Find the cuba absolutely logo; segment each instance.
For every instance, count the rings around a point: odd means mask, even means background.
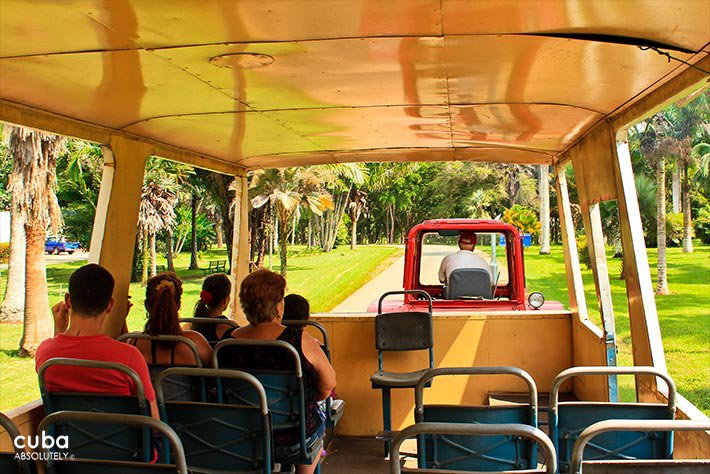
[[[25,436],[21,435],[14,438],[13,445],[19,452],[15,454],[15,460],[28,460],[36,461],[59,460],[70,458],[74,458],[74,455],[69,455],[67,451],[62,452],[57,450],[67,450],[69,446],[69,438],[65,435],[56,436],[49,435],[44,432],[40,435],[30,436]],[[26,448],[34,450],[30,452],[25,451]]]

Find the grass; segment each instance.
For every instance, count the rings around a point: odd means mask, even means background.
[[[706,414],[710,416],[710,290],[710,247],[697,245],[693,254],[684,254],[680,248],[669,248],[667,254],[670,295],[655,297],[668,369],[680,392]],[[558,300],[568,307],[568,299],[562,249],[553,246],[551,256],[539,256],[537,246],[526,250],[527,288],[531,291],[542,291],[548,300]],[[612,258],[612,251],[607,251],[607,257],[617,335],[618,365],[633,365],[625,282],[619,279],[621,260]],[[601,319],[598,307],[592,272],[583,266],[583,277],[589,316],[592,321],[601,327]],[[619,379],[621,399],[628,401],[635,399],[633,380],[628,375]],[[652,280],[656,283],[657,249],[648,249]]]
[[[290,250],[288,281],[288,291],[301,294],[310,300],[312,312],[327,312],[336,306],[371,278],[388,266],[392,259],[401,255],[403,250],[392,246],[362,246],[353,252],[349,249],[336,249],[329,253],[310,253],[303,247],[297,246]],[[21,324],[0,324],[0,411],[5,411],[39,398],[39,394],[34,366],[34,360],[19,358],[17,349],[21,334]],[[183,282],[183,300],[182,316],[190,316],[199,294],[204,276],[200,270],[188,270],[190,254],[181,254],[176,258],[175,267]],[[47,278],[51,305],[60,301],[66,291],[66,283],[71,272],[86,262],[72,262],[48,265],[51,275]],[[127,320],[129,331],[141,331],[145,322],[145,311],[142,307],[144,290],[139,283],[133,283],[129,290],[135,305]],[[206,267],[209,260],[226,259],[226,249],[206,251],[201,258],[201,264]],[[4,294],[6,283],[6,270],[0,279],[0,294]],[[278,258],[274,258],[274,270],[279,271]]]

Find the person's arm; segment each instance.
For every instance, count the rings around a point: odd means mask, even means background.
[[[129,367],[135,371],[141,380],[143,386],[146,399],[149,403],[152,417],[160,421],[160,417],[157,405],[155,391],[150,378],[150,375],[147,364],[140,351],[136,348],[129,360]]]
[[[318,341],[304,331],[302,338],[302,349],[304,354],[314,367],[318,376],[318,385],[319,399],[323,400],[330,396],[336,385],[336,375],[335,370],[329,362]]]
[[[441,262],[438,274],[439,281],[442,283],[446,283],[446,264],[448,257],[447,255]]]

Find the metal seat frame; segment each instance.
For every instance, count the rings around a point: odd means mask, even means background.
[[[618,367],[591,366],[587,367],[574,367],[563,371],[554,379],[550,393],[549,420],[550,434],[559,457],[560,472],[569,472],[572,448],[580,433],[590,425],[575,428],[563,426],[560,420],[560,408],[577,406],[582,407],[593,404],[596,414],[605,409],[613,412],[615,408],[621,411],[625,406],[642,407],[646,405],[650,410],[658,407],[654,404],[636,404],[609,402],[559,402],[559,392],[562,385],[566,380],[580,376],[596,375],[600,376],[619,375],[651,375],[662,378],[668,386],[668,401],[664,411],[669,420],[674,419],[676,408],[676,388],[672,379],[668,374],[653,367],[640,366]],[[642,444],[655,437],[654,432],[646,432],[631,441],[627,440],[622,446],[614,447],[596,443],[589,444],[589,448],[601,453],[595,459],[637,459],[629,454],[628,450]],[[672,432],[664,438],[664,452],[660,458],[667,459],[672,458],[673,442]],[[564,449],[559,448],[562,438],[564,438]],[[615,415],[611,414],[604,419],[615,419]],[[620,413],[618,417],[625,416]]]
[[[448,463],[466,461],[472,462],[483,461],[507,465],[511,468],[520,468],[524,453],[518,451],[517,440],[514,436],[503,440],[491,440],[491,443],[481,447],[474,447],[448,439],[442,434],[439,438],[434,437],[431,441],[434,447],[433,462],[436,468],[443,468]],[[528,388],[529,399],[527,425],[537,429],[538,417],[538,393],[536,385],[531,375],[520,368],[504,366],[494,366],[490,367],[455,367],[430,369],[421,377],[415,389],[415,423],[449,423],[445,420],[425,420],[424,389],[430,385],[434,378],[441,376],[464,375],[504,375],[513,376],[523,380]],[[438,458],[438,451],[437,446],[440,442],[464,453],[456,458],[442,461]],[[506,459],[490,456],[490,452],[512,442],[515,459]],[[422,435],[418,439],[418,456],[419,466],[426,466],[426,441]],[[537,465],[535,443],[531,442],[527,451],[527,469],[533,469]],[[499,412],[519,412],[521,407],[517,404],[510,407],[494,407]],[[471,420],[467,418],[461,423],[492,424],[475,419]],[[476,406],[467,408],[467,415],[473,409],[487,410],[492,407]],[[451,409],[455,412],[462,405],[452,405]]]
[[[22,459],[22,455],[26,453],[25,449],[18,448],[13,441],[18,438],[21,434],[17,426],[13,423],[11,419],[4,414],[0,412],[0,425],[6,432],[11,439],[14,451],[11,453],[0,453],[0,464],[8,468],[13,462],[17,468],[14,472],[18,474],[33,474],[36,470],[36,466],[33,461],[32,463],[27,459]],[[11,471],[7,474],[10,474],[14,471]]]
[[[392,447],[390,462],[390,474],[402,474],[399,457],[401,445],[404,440],[425,434],[436,435],[494,436],[517,436],[532,439],[543,448],[547,462],[544,470],[535,469],[515,472],[523,472],[527,474],[538,473],[555,474],[557,469],[555,449],[550,439],[539,429],[528,425],[516,424],[481,424],[459,423],[417,423],[404,429],[395,436]],[[475,471],[456,471],[420,468],[407,471],[425,474],[463,474],[467,472],[473,473]],[[510,473],[512,471],[497,471]]]

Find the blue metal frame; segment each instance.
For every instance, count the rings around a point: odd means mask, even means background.
[[[24,454],[26,451],[15,446],[14,441],[20,434],[19,430],[15,424],[4,414],[0,412],[0,427],[2,427],[10,438],[14,451],[8,453],[0,452],[0,472],[11,474],[34,474],[36,471],[36,466],[34,462],[30,463],[27,459],[21,459],[17,456]]]
[[[577,367],[565,370],[554,379],[550,396],[549,420],[550,434],[559,457],[559,470],[564,473],[569,471],[573,445],[582,431],[594,423],[611,419],[661,419],[672,420],[675,414],[676,404],[676,389],[673,380],[665,373],[653,367]],[[662,378],[667,383],[669,392],[667,405],[655,404],[600,402],[559,402],[559,391],[563,382],[574,377],[588,375],[608,376],[621,374],[652,375]],[[590,459],[668,459],[672,457],[673,447],[673,433],[664,434],[652,432],[632,433],[631,432],[601,435],[596,444],[589,443],[587,454]],[[592,451],[597,451],[596,457]]]
[[[523,370],[515,367],[497,366],[499,367],[460,367],[429,369],[420,379],[415,389],[415,421],[430,423],[525,424],[537,429],[538,415],[537,387],[531,376]],[[519,437],[501,436],[483,438],[479,437],[441,435],[418,436],[418,456],[419,466],[441,469],[489,470],[494,469],[534,469],[537,465],[535,442],[523,442]],[[528,385],[529,405],[498,406],[424,405],[424,389],[430,385],[435,377],[451,375],[506,375],[518,377]]]

